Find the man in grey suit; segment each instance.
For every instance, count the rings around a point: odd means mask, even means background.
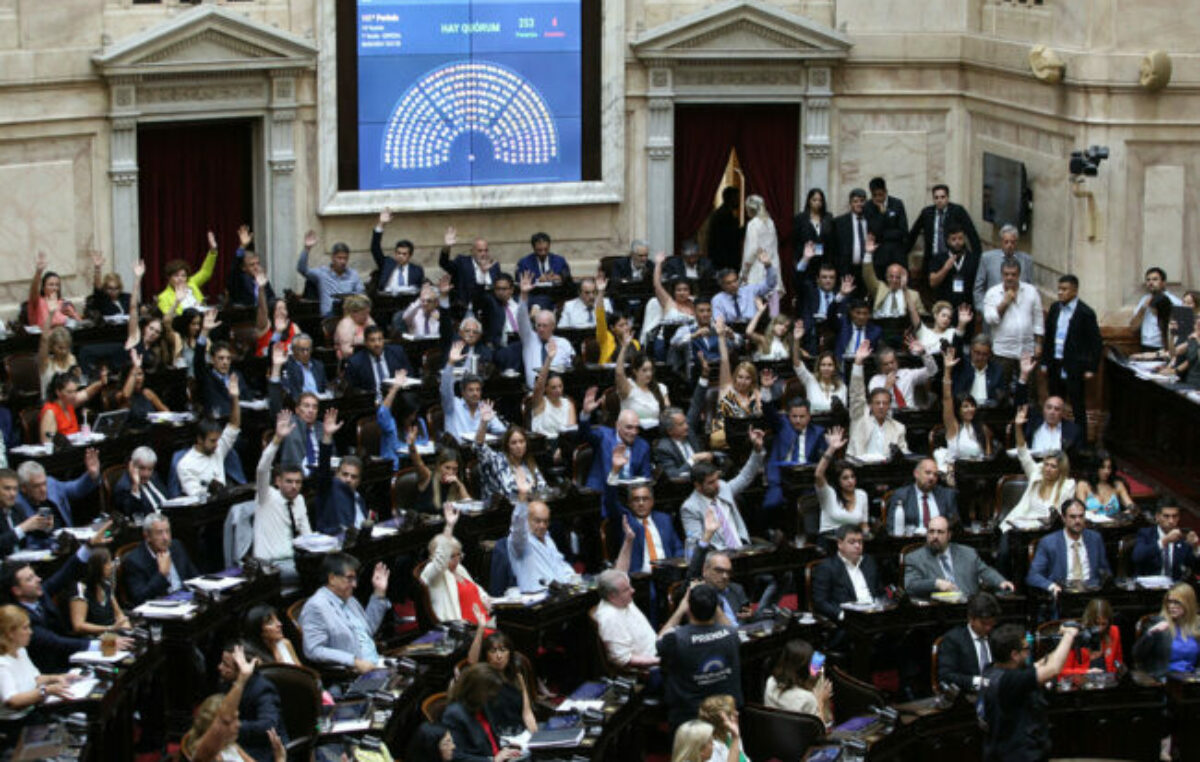
[[[373,595],[365,611],[353,594],[360,565],[357,559],[343,551],[327,554],[322,563],[322,572],[326,577],[326,585],[316,591],[303,606],[299,623],[303,634],[303,649],[306,659],[317,663],[342,665],[363,674],[376,668],[380,660],[373,637],[390,606],[386,596],[390,572],[383,563],[376,563],[372,577]]]
[[[669,407],[661,414],[661,430],[666,434],[655,442],[652,452],[654,464],[662,470],[668,479],[686,479],[690,477],[693,465],[705,462],[710,463],[714,462],[713,452],[707,452],[696,433],[700,428],[700,413],[706,394],[697,391],[692,394],[692,402],[686,415],[679,407]]]
[[[712,509],[718,528],[710,543],[713,548],[719,550],[738,550],[749,544],[749,532],[736,504],[736,496],[751,484],[763,466],[764,458],[764,431],[751,428],[747,433],[754,450],[736,477],[728,482],[721,480],[719,468],[709,462],[696,464],[692,469],[693,492],[681,507],[681,518],[685,534],[686,553],[689,558],[704,535],[704,519],[706,512]]]
[[[987,251],[983,253],[975,276],[973,300],[976,310],[981,312],[987,290],[992,287],[998,285],[1002,282],[1001,266],[1006,259],[1015,258],[1021,267],[1020,280],[1033,285],[1033,261],[1030,254],[1016,249],[1019,236],[1019,230],[1012,224],[1006,224],[1001,228],[1000,235],[1001,244],[1000,248]],[[984,331],[988,330],[985,322]]]
[[[957,591],[968,597],[975,595],[981,589],[1012,591],[1015,587],[993,568],[987,565],[972,547],[952,543],[949,522],[945,517],[940,516],[932,519],[927,530],[925,547],[906,555],[904,565],[904,585],[907,592],[914,597],[927,598],[934,592]]]

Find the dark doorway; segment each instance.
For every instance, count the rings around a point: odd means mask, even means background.
[[[789,247],[795,198],[799,133],[799,105],[740,104],[736,105],[677,105],[675,112],[675,205],[674,222],[676,251],[683,240],[697,236],[711,212],[734,153],[738,167],[744,174],[744,195],[758,194],[763,197],[778,234],[781,265],[785,272],[790,272],[791,254]]]
[[[203,290],[211,299],[220,295],[225,288],[228,271],[238,244],[237,229],[242,223],[253,225],[253,121],[240,120],[203,123],[140,126],[138,131],[139,203],[140,250],[147,267],[143,293],[148,302],[165,286],[164,264],[176,258],[187,261],[191,273],[202,264],[207,248],[206,232],[214,231],[220,253],[215,272]]]

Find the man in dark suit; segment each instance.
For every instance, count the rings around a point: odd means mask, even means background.
[[[1096,531],[1085,528],[1086,507],[1082,501],[1073,498],[1066,501],[1062,510],[1064,523],[1064,531],[1056,531],[1043,537],[1038,543],[1036,553],[1026,578],[1026,585],[1057,595],[1066,584],[1081,584],[1088,587],[1098,587],[1112,575],[1101,535]]]
[[[1138,531],[1132,557],[1134,572],[1139,576],[1165,575],[1176,581],[1191,577],[1197,570],[1197,560],[1200,556],[1200,538],[1194,530],[1185,531],[1179,527],[1180,509],[1174,505],[1160,504],[1155,512],[1156,526],[1143,528]]]
[[[159,598],[182,589],[184,581],[196,577],[200,574],[180,542],[173,540],[169,521],[164,514],[149,514],[142,522],[144,541],[123,558],[125,592],[131,604],[136,606],[148,600]]]
[[[835,326],[839,308],[838,302],[845,299],[839,294],[837,269],[833,262],[826,260],[820,265],[819,272],[814,279],[800,278],[797,305],[799,319],[803,324],[804,335],[802,339],[802,347],[811,354],[817,355],[823,326]]]
[[[873,347],[878,346],[882,337],[882,328],[870,321],[872,310],[867,300],[857,298],[849,300],[844,298],[846,289],[843,285],[843,300],[836,303],[839,328],[834,350],[836,359],[841,360],[849,356],[853,356],[863,341],[869,342]]]
[[[774,433],[774,439],[765,466],[767,489],[763,502],[761,515],[756,523],[763,527],[779,528],[776,513],[786,506],[781,481],[781,468],[785,466],[816,464],[825,449],[824,428],[811,423],[812,416],[809,403],[805,398],[797,397],[786,402],[786,414],[780,412],[773,401],[769,403],[765,412]]]
[[[909,227],[905,207],[901,199],[889,195],[884,177],[875,177],[868,183],[872,201],[866,205],[865,214],[879,247],[874,256],[874,264],[877,277],[882,281],[890,264],[901,264],[906,270],[908,265],[908,233]]]
[[[542,231],[531,236],[531,246],[533,251],[518,261],[515,277],[519,283],[524,273],[531,273],[535,285],[546,284],[555,285],[569,285],[571,281],[570,267],[565,258],[550,251],[551,241],[550,236]],[[549,296],[543,295],[535,291],[529,298],[530,303],[544,309],[555,310],[555,300]]]
[[[360,459],[352,455],[342,458],[335,474],[332,469],[333,436],[343,423],[337,421],[335,410],[326,410],[318,458],[317,479],[318,500],[314,524],[316,531],[332,535],[336,535],[346,528],[359,527],[370,517],[370,511],[363,497],[357,492],[363,469]]]
[[[672,518],[669,514],[653,510],[654,498],[652,484],[635,484],[628,488],[627,505],[622,502],[621,489],[613,479],[605,484],[604,497],[608,522],[608,536],[611,548],[618,546],[623,535],[622,522],[627,522],[634,535],[630,553],[629,571],[633,573],[651,572],[651,561],[672,558],[681,558],[684,554],[684,545],[675,530]]]
[[[663,411],[661,418],[661,429],[665,435],[656,440],[653,449],[653,462],[669,480],[690,480],[692,464],[713,461],[713,453],[706,451],[696,432],[700,431],[700,417],[706,395],[697,389],[692,395],[692,400],[687,413],[676,407],[670,407]]]
[[[855,603],[870,604],[882,593],[877,567],[873,559],[863,553],[862,529],[857,525],[842,525],[836,532],[838,553],[821,563],[812,571],[812,585],[813,609],[819,614],[834,622],[843,619],[842,603]]]
[[[727,551],[713,550],[711,545],[706,541],[698,545],[689,562],[687,575],[687,579],[701,579],[718,593],[718,609],[723,612],[728,623],[735,626],[750,617],[753,612],[750,599],[741,584],[732,581],[732,563]],[[716,529],[715,519],[711,526],[714,534]],[[706,526],[706,535],[710,527]]]
[[[682,243],[679,256],[669,258],[663,263],[662,280],[664,284],[685,278],[697,283],[712,280],[715,276],[715,271],[711,262],[708,258],[702,257],[699,245],[694,239],[688,239]]]
[[[303,392],[293,400],[293,429],[283,441],[280,447],[280,463],[299,464],[305,478],[317,467],[319,441],[321,437],[321,424],[318,418],[320,400],[315,394]],[[281,379],[281,369],[287,357],[280,351],[272,351],[272,364],[268,379],[268,397],[271,420],[275,420],[284,407]]]
[[[258,253],[249,248],[252,242],[252,233],[246,224],[238,228],[239,246],[235,254],[235,260],[229,272],[228,281],[228,288],[231,305],[241,307],[256,307],[258,300],[258,287],[257,277],[261,270],[261,262]],[[274,304],[275,294],[269,282],[265,285],[267,305]]]
[[[947,244],[946,250],[933,255],[931,259],[925,260],[935,300],[948,302],[956,312],[963,303],[973,307],[973,285],[980,262],[980,253],[967,247],[965,231],[957,222],[947,224],[945,233]]]
[[[638,239],[631,242],[629,255],[613,261],[609,277],[615,281],[627,281],[632,280],[650,283],[653,271],[653,266],[649,259],[649,243],[643,240]],[[667,264],[664,264],[664,282],[666,279],[665,272]]]
[[[959,362],[953,370],[953,394],[957,398],[969,395],[975,398],[977,404],[992,403],[996,405],[1003,405],[1009,397],[1009,389],[1005,381],[1005,375],[1003,367],[992,359],[992,344],[990,338],[982,333],[972,339],[970,347],[970,363]]]
[[[520,304],[513,297],[515,291],[513,279],[508,274],[499,274],[495,280],[491,292],[481,294],[475,304],[475,312],[482,324],[484,342],[491,347],[495,364],[502,370],[521,370],[523,365],[518,316]]]
[[[157,454],[151,447],[140,446],[131,454],[128,468],[113,487],[113,501],[116,510],[127,518],[139,520],[145,515],[160,511],[167,498],[167,490],[156,474]]]
[[[980,239],[969,213],[964,207],[950,201],[950,194],[948,186],[944,184],[937,184],[932,187],[933,204],[923,208],[910,229],[905,247],[905,251],[910,251],[916,244],[918,236],[923,237],[924,249],[924,262],[931,262],[936,254],[944,254],[948,248],[948,226],[955,224],[964,232],[969,249],[978,257],[982,252]],[[965,282],[965,288],[969,294],[975,285],[973,278]],[[927,272],[934,272],[927,267]]]
[[[924,458],[918,462],[913,472],[914,483],[895,490],[888,505],[888,532],[895,537],[927,530],[932,518],[939,516],[946,517],[952,525],[958,521],[957,494],[954,489],[939,485],[937,463],[931,458]]]
[[[216,418],[229,416],[232,409],[232,396],[229,388],[231,379],[237,378],[240,399],[244,401],[254,398],[254,393],[241,371],[233,367],[233,355],[231,346],[225,341],[211,342],[211,367],[207,355],[210,348],[209,332],[219,325],[214,310],[204,313],[203,326],[195,348],[193,362],[194,376],[199,393],[203,414]]]
[[[1029,449],[1033,452],[1038,453],[1060,450],[1066,451],[1070,457],[1077,457],[1079,448],[1084,442],[1082,429],[1077,423],[1064,418],[1065,403],[1062,397],[1049,395],[1043,403],[1039,412],[1031,404],[1024,430]],[[1031,356],[1020,359],[1020,375],[1014,391],[1014,405],[1018,407],[1029,404],[1029,377],[1036,367],[1036,362]]]
[[[7,556],[17,550],[22,544],[26,535],[31,532],[48,533],[54,526],[54,517],[36,513],[24,518],[17,506],[19,494],[19,482],[17,473],[9,469],[0,469],[0,554]]]
[[[241,641],[230,641],[224,647],[217,669],[223,690],[227,691],[240,676],[244,682],[238,709],[239,728],[237,735],[237,744],[256,762],[270,762],[274,759],[268,729],[274,729],[285,746],[288,740],[282,716],[281,698],[273,682],[254,670],[245,651],[247,646]]]
[[[352,388],[382,396],[382,382],[394,377],[395,373],[402,370],[412,375],[413,371],[403,347],[397,344],[385,344],[383,329],[377,325],[367,326],[364,332],[364,346],[352,355],[346,365],[346,379]]]
[[[967,623],[949,630],[942,638],[938,651],[938,682],[957,686],[965,693],[976,693],[982,685],[981,677],[992,662],[988,638],[1002,612],[999,603],[991,593],[981,592],[972,596],[967,603]]]
[[[69,667],[69,657],[77,651],[100,650],[99,641],[75,636],[68,617],[61,612],[54,600],[59,593],[70,588],[83,573],[92,548],[110,540],[100,531],[89,543],[81,546],[45,584],[29,564],[5,564],[2,583],[15,604],[22,606],[28,613],[32,630],[32,637],[27,648],[29,657],[41,673],[54,674],[66,672]],[[129,650],[133,644],[132,638],[118,637],[118,649]]]
[[[600,404],[596,390],[592,387],[586,394],[578,420],[579,434],[591,444],[593,453],[592,464],[586,483],[587,487],[602,493],[613,465],[615,456],[620,456],[622,463],[620,479],[652,478],[650,448],[646,440],[638,435],[639,424],[636,412],[629,410],[622,411],[618,418],[615,428],[604,426],[591,426],[590,419],[592,414]]]
[[[870,221],[865,210],[867,198],[866,190],[855,188],[849,194],[849,212],[835,218],[834,223],[836,250],[834,260],[840,277],[853,276],[856,284],[856,295],[865,295],[864,280],[862,276],[862,264],[868,252],[868,236],[873,234]]]
[[[444,244],[439,256],[439,266],[451,276],[455,287],[456,299],[460,306],[467,306],[472,304],[495,283],[501,272],[500,263],[492,261],[487,240],[478,237],[473,241],[471,253],[451,258],[451,250],[458,238],[454,227],[448,227],[444,237]]]
[[[715,269],[729,269],[739,272],[741,268],[742,240],[744,232],[738,215],[739,193],[737,188],[731,186],[725,188],[722,194],[722,203],[707,219],[707,248],[708,257]]]
[[[1102,338],[1094,310],[1078,298],[1079,280],[1074,274],[1065,274],[1058,279],[1058,300],[1049,307],[1045,322],[1044,344],[1050,344],[1044,354],[1049,394],[1067,399],[1073,410],[1075,423],[1079,425],[1082,437],[1086,440],[1086,399],[1085,382],[1093,378],[1098,368],[1102,349]]]
[[[26,460],[17,469],[21,491],[16,500],[16,519],[22,522],[43,509],[47,510],[53,522],[52,529],[76,526],[71,501],[84,499],[100,486],[100,463],[98,450],[90,447],[85,453],[85,473],[71,482],[63,482],[45,473],[45,469],[38,461]],[[39,532],[26,538],[26,546],[33,548],[49,548],[50,537],[48,533]]]
[[[327,379],[323,363],[312,359],[313,339],[306,334],[296,334],[291,343],[291,354],[283,368],[281,380],[284,391],[294,400],[298,399],[303,392],[318,394],[326,393]]]
[[[376,283],[376,292],[394,294],[405,288],[419,288],[425,281],[424,269],[419,265],[410,262],[415,249],[413,243],[405,239],[396,242],[392,256],[385,258],[382,248],[382,235],[385,227],[392,218],[390,210],[385,210],[380,213],[378,224],[373,230],[370,249],[378,271],[378,279]]]
[[[931,518],[927,532],[925,546],[907,555],[904,560],[904,588],[913,597],[929,598],[934,592],[957,591],[968,597],[973,596],[982,588],[999,589],[1011,592],[1015,587],[994,569],[983,562],[976,550],[972,547],[951,542],[951,532],[948,520],[942,516]]]
[[[439,320],[439,333],[444,359],[448,361],[452,346],[457,342],[463,343],[462,356],[455,366],[461,368],[473,368],[468,372],[477,373],[484,373],[484,365],[493,363],[493,351],[483,340],[483,327],[481,321],[472,315],[467,315],[458,322],[458,334],[453,333],[453,321],[447,318]]]

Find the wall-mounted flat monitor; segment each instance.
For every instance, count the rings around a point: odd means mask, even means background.
[[[1025,165],[1021,162],[989,153],[983,153],[982,215],[984,220],[999,226],[1012,223],[1024,234],[1028,232],[1032,218],[1032,192],[1028,185]]]

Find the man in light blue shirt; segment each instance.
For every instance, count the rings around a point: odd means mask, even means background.
[[[461,384],[462,398],[454,394],[454,368],[463,359],[465,347],[463,342],[456,342],[451,349],[448,362],[443,369],[440,389],[445,431],[460,440],[473,440],[478,430],[481,416],[479,405],[482,397],[482,378],[473,374],[467,374],[462,377]],[[490,421],[488,427],[489,433],[501,435],[505,432],[505,427],[498,417]]]
[[[507,539],[510,564],[521,592],[534,592],[545,589],[550,582],[572,583],[578,581],[578,576],[564,558],[549,533],[550,519],[550,509],[543,501],[533,501],[529,503],[518,503],[513,511],[509,534]]]
[[[720,317],[728,323],[746,322],[753,318],[757,311],[756,298],[765,297],[776,288],[778,276],[776,270],[771,266],[769,255],[760,251],[759,260],[765,267],[766,279],[761,283],[739,285],[738,273],[733,270],[725,270],[717,274],[721,291],[712,298],[713,319]]]
[[[374,640],[374,635],[390,606],[386,596],[390,572],[384,564],[377,562],[372,577],[373,595],[365,611],[353,594],[358,579],[359,563],[353,556],[340,552],[327,554],[321,566],[328,583],[315,592],[304,605],[300,615],[300,627],[304,635],[303,648],[306,659],[323,664],[337,664],[352,668],[361,675],[377,667],[379,656]]]
[[[365,289],[362,281],[356,270],[348,267],[350,249],[345,243],[335,243],[332,248],[330,265],[309,269],[308,264],[309,251],[317,242],[316,232],[308,231],[296,267],[297,271],[318,288],[321,317],[328,317],[332,312],[333,296],[341,294],[364,293]]]
[[[574,358],[574,349],[568,340],[553,335],[557,323],[552,310],[540,309],[532,320],[530,314],[530,293],[533,289],[533,274],[527,270],[521,277],[520,287],[521,293],[517,316],[526,380],[530,388],[535,386],[537,374],[545,359],[547,352],[546,345],[552,341],[558,346],[552,362],[552,368],[561,371],[570,367]]]

